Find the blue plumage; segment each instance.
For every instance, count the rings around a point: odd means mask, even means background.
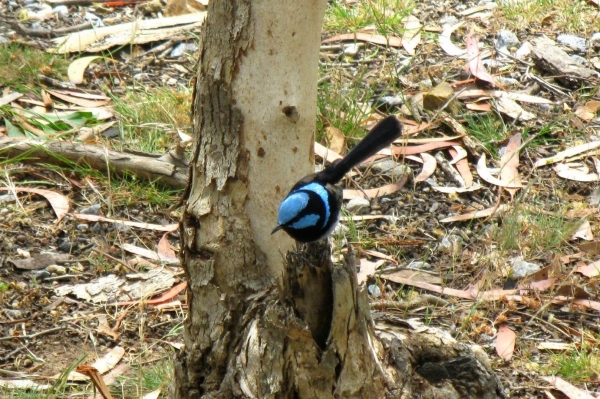
[[[339,220],[339,215],[342,203],[343,192],[341,188],[336,185],[350,169],[382,149],[388,146],[401,135],[402,128],[400,122],[391,115],[380,122],[342,159],[331,164],[321,172],[306,176],[296,183],[279,207],[278,224],[273,233],[281,229],[285,231],[293,238],[301,242],[311,242],[319,240],[330,234]]]

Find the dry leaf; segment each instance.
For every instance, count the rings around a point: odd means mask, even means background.
[[[363,190],[343,189],[343,199],[348,200],[356,198],[360,198],[371,199],[395,193],[402,189],[406,183],[407,179],[405,175],[402,179],[395,183],[375,188]]]
[[[88,56],[86,57],[78,58],[71,63],[68,67],[67,74],[71,83],[75,84],[79,84],[83,83],[83,78],[85,71],[91,62],[97,59],[102,58],[101,56]]]
[[[42,196],[47,199],[56,214],[57,218],[56,223],[60,222],[68,213],[70,207],[69,204],[69,199],[65,196],[61,194],[49,190],[33,188],[21,187],[0,187],[0,190],[14,191],[19,192],[29,192],[37,194]]]
[[[38,391],[41,390],[46,390],[50,389],[53,385],[45,384],[39,384],[30,380],[0,380],[0,386],[9,389],[18,389]]]
[[[187,288],[187,282],[182,282],[173,287],[158,297],[153,299],[147,299],[143,301],[146,304],[157,305],[169,301],[173,298],[178,295]],[[142,299],[137,301],[133,301],[119,302],[113,305],[118,306],[125,306],[134,305],[138,304],[142,302]]]
[[[364,282],[366,282],[369,277],[375,274],[375,271],[386,262],[384,260],[380,260],[376,262],[372,262],[365,258],[360,258],[360,270],[357,274],[358,283],[361,284]]]
[[[66,102],[71,103],[75,105],[83,107],[94,108],[103,106],[107,104],[111,101],[109,98],[102,100],[96,100],[85,98],[81,96],[76,96],[74,92],[66,92],[55,90],[47,90],[48,93]]]
[[[136,227],[145,229],[170,232],[177,230],[179,226],[179,224],[160,225],[147,223],[129,221],[109,218],[97,215],[77,214],[72,214],[72,216],[78,219],[90,221],[99,221],[120,224],[132,227]]]
[[[518,169],[519,163],[519,152],[521,144],[521,136],[518,132],[510,138],[500,162],[500,179],[507,184],[513,184],[521,185]],[[518,190],[514,188],[505,188],[510,194],[512,199],[514,200],[514,196]]]
[[[98,373],[103,374],[115,367],[124,355],[125,353],[125,348],[118,346],[116,346],[106,353],[103,357],[98,359],[88,367],[92,367],[98,371]],[[67,377],[67,381],[85,381],[89,379],[89,377],[83,374],[76,371],[71,371]],[[56,379],[59,378],[62,374],[57,374],[50,378]]]
[[[577,388],[568,382],[556,376],[550,376],[546,377],[542,376],[539,378],[541,378],[549,383],[556,389],[560,391],[570,399],[593,399],[595,398],[584,391]]]
[[[414,55],[416,48],[420,42],[421,38],[421,34],[420,34],[422,26],[418,18],[412,15],[408,15],[406,23],[404,27],[405,30],[401,41],[404,48],[410,55]]]
[[[431,155],[427,153],[422,153],[421,156],[423,160],[423,166],[421,172],[414,179],[415,183],[424,181],[430,177],[435,171],[437,167],[437,162],[435,158]]]
[[[482,210],[467,213],[453,216],[440,220],[441,223],[446,223],[451,222],[471,220],[477,218],[489,217],[493,216],[497,216],[505,212],[510,209],[510,206],[506,204],[503,204],[497,207],[493,207]]]
[[[346,147],[346,138],[342,131],[336,127],[330,126],[325,129],[325,135],[329,143],[329,149],[337,154],[344,154]]]
[[[126,243],[121,244],[121,248],[126,251],[152,260],[163,262],[171,264],[178,264],[180,260],[176,257],[165,256],[158,252],[145,248],[136,246],[132,244]]]
[[[85,365],[81,365],[76,367],[76,372],[86,375],[91,379],[95,387],[103,397],[105,399],[113,399],[113,398],[108,388],[104,382],[98,370],[93,367]]]
[[[148,393],[142,396],[142,399],[158,399],[162,390],[162,388],[160,388],[156,390]]]
[[[170,260],[174,260],[178,262],[178,259],[176,254],[168,240],[167,237],[170,233],[165,233],[161,238],[157,246],[157,252],[161,259],[162,260],[166,259],[170,261]]]
[[[592,263],[585,265],[577,267],[576,272],[580,273],[587,277],[594,277],[600,275],[600,260],[599,260]]]
[[[486,156],[484,152],[480,158],[477,164],[477,171],[480,177],[484,180],[491,184],[506,188],[521,188],[522,184],[519,182],[505,182],[493,176],[492,175],[486,164]]]
[[[337,160],[342,158],[343,157],[339,154],[316,142],[314,144],[314,150],[316,155],[323,159],[328,163],[331,163]]]
[[[516,341],[516,335],[514,331],[504,324],[499,327],[495,346],[496,352],[503,360],[508,361],[512,358]]]
[[[513,119],[523,121],[529,121],[535,119],[536,115],[532,113],[525,110],[513,100],[505,96],[503,96],[498,98],[495,104],[498,111],[503,114],[508,116]]]
[[[566,164],[560,164],[553,167],[558,176],[565,179],[577,181],[582,182],[593,182],[600,181],[599,175],[595,173],[589,173],[588,174],[589,170],[584,170],[571,168]]]
[[[534,167],[535,168],[559,162],[579,154],[587,152],[600,147],[600,141],[595,141],[593,142],[587,143],[576,146],[560,152],[555,155],[551,157],[541,159],[535,162]]]
[[[478,42],[473,31],[466,35],[466,45],[469,69],[472,75],[481,80],[486,81],[494,85],[496,85],[494,77],[488,73],[482,63],[482,57],[478,46]]]
[[[467,53],[467,49],[462,49],[453,44],[451,40],[451,34],[457,29],[465,23],[461,22],[449,27],[444,30],[440,35],[438,39],[438,42],[440,46],[446,53],[451,56],[459,56],[463,55]]]
[[[574,239],[580,238],[587,241],[590,241],[594,239],[594,237],[591,226],[588,220],[584,220],[580,226],[579,226],[577,231],[573,234],[571,238]]]
[[[3,106],[9,104],[17,99],[18,99],[24,95],[21,93],[10,93],[0,98],[0,106]]]
[[[473,111],[486,112],[487,112],[491,111],[492,107],[490,103],[486,102],[479,102],[473,103],[475,102],[468,102],[470,103],[465,103],[466,108]]]
[[[591,100],[584,105],[580,105],[574,110],[574,114],[580,118],[587,121],[591,120],[596,117],[597,112],[600,107],[600,101],[595,100]]]
[[[460,143],[455,141],[434,141],[426,144],[414,146],[397,147],[393,147],[389,149],[382,150],[381,153],[388,153],[396,155],[413,155],[431,151],[436,149],[450,147],[460,145]]]

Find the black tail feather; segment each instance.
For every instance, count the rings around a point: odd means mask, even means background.
[[[344,176],[348,172],[354,167],[379,151],[387,147],[402,134],[402,127],[397,118],[393,116],[389,116],[381,121],[342,159],[330,165],[317,175],[315,179],[324,183],[335,184],[339,182]]]

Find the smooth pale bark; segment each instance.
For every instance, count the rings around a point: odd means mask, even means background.
[[[298,178],[312,171],[312,147],[316,108],[316,90],[320,29],[326,1],[268,0],[211,1],[202,39],[194,103],[194,123],[195,145],[190,169],[191,183],[187,194],[181,232],[183,262],[188,280],[188,312],[184,332],[185,347],[176,360],[172,396],[176,398],[382,398],[386,397],[457,398],[498,398],[497,381],[467,347],[422,327],[419,332],[401,320],[372,321],[366,293],[359,288],[352,254],[340,265],[332,264],[327,242],[308,245],[294,252],[292,242],[283,232],[271,237],[279,202]]]

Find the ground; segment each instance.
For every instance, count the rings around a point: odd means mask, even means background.
[[[511,398],[576,397],[566,388],[555,389],[541,377],[557,375],[593,397],[600,392],[598,349],[598,277],[596,272],[599,163],[591,147],[581,149],[547,165],[538,162],[580,145],[598,142],[598,48],[591,39],[600,29],[595,2],[525,0],[511,3],[429,2],[362,0],[330,2],[324,24],[319,86],[318,142],[341,153],[386,114],[397,114],[409,133],[396,147],[395,172],[368,164],[344,182],[348,197],[357,194],[349,189],[375,189],[361,210],[349,210],[343,223],[348,229],[333,236],[333,246],[344,252],[350,245],[362,260],[359,276],[370,292],[373,310],[417,319],[450,332],[458,340],[483,346]],[[122,347],[120,366],[107,368],[115,397],[139,397],[152,391],[166,398],[172,356],[177,350],[186,309],[182,274],[177,259],[180,188],[148,180],[132,171],[107,173],[74,161],[36,163],[25,154],[7,157],[0,152],[0,380],[29,380],[53,385],[53,393],[35,393],[0,387],[1,397],[40,397],[92,393],[92,385],[67,375],[78,363],[88,364]],[[189,115],[198,27],[180,32],[180,36],[106,50],[86,69],[78,88],[96,96],[65,123],[49,123],[53,110],[83,105],[76,89],[54,87],[68,80],[68,69],[87,49],[60,55],[45,51],[56,45],[41,28],[59,29],[85,23],[85,12],[96,14],[108,25],[129,22],[136,15],[158,19],[157,11],[118,3],[68,5],[69,14],[36,20],[45,8],[38,4],[2,1],[0,9],[0,77],[0,141],[45,136],[50,140],[76,141],[140,155],[173,153],[185,154],[189,147]],[[544,35],[556,41],[562,33],[587,39],[582,48],[561,46],[569,56],[577,56],[590,74],[575,80],[565,79],[587,71],[558,72],[534,54],[518,58],[518,49]],[[504,51],[497,43],[502,30],[513,32],[517,40]],[[89,283],[86,297],[64,288]],[[542,268],[521,278],[517,266]],[[181,43],[189,43],[181,55],[170,53]],[[115,286],[99,286],[108,276],[114,276]],[[427,177],[422,172],[433,158],[437,160]],[[460,22],[446,42],[442,33]],[[45,252],[52,253],[49,264],[38,257]],[[144,226],[124,225],[118,221],[148,223]],[[22,98],[3,101],[13,93],[22,93]],[[469,174],[478,190],[468,190]],[[142,280],[145,292],[131,287]],[[22,188],[43,189],[41,193],[24,192]],[[449,97],[444,97],[444,82],[451,88]],[[33,107],[39,101],[35,114],[21,110]],[[108,295],[103,301],[94,289]],[[68,204],[68,212],[55,203]],[[434,86],[443,94],[432,95]]]

